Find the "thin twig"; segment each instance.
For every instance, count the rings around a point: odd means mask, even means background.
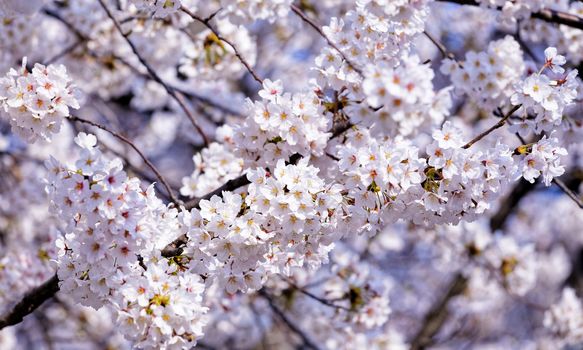
[[[104,130],[128,145],[139,155],[146,164],[154,173],[159,180],[164,186],[169,196],[174,204],[179,205],[181,203],[178,199],[174,194],[171,187],[162,175],[154,165],[141,151],[131,140],[124,136],[98,123],[75,116],[70,116],[69,119],[73,121],[84,123],[98,128]]]
[[[318,296],[310,292],[304,288],[298,286],[290,279],[284,276],[284,277],[286,281],[292,288],[309,297],[319,302],[324,305],[337,309],[343,310],[349,312],[355,312],[349,308],[344,306],[338,305],[324,298]]]
[[[84,40],[79,39],[52,57],[43,62],[45,66],[53,63],[67,55],[86,42]]]
[[[242,117],[241,113],[230,108],[219,104],[208,98],[172,85],[166,84],[172,89],[186,96],[208,105],[221,111],[235,116]],[[73,33],[77,36],[78,40],[84,43],[90,39],[79,31],[76,27],[61,16],[56,12],[47,9],[43,11],[45,14],[54,18],[61,22]],[[111,55],[111,58],[122,63],[122,64],[126,66],[136,74],[148,80],[156,80],[148,74],[143,73],[126,60],[115,55]],[[87,53],[92,57],[99,59],[101,58],[96,53],[89,50]]]
[[[214,195],[222,196],[222,193],[232,191],[244,186],[250,184],[246,174],[244,174],[234,179],[228,180],[225,184],[201,197],[194,198],[194,199],[185,203],[185,208],[188,210],[199,207],[200,201],[207,200],[211,199]]]
[[[146,181],[156,185],[157,189],[161,185],[158,179],[152,176],[145,171],[130,163],[131,162],[127,159],[127,155],[123,155],[123,154],[104,144],[104,147],[110,152],[120,158],[121,158],[125,169],[127,169],[128,173],[133,172],[137,176],[142,179]],[[163,191],[159,191],[160,195],[164,197],[167,201],[172,201],[172,199],[166,192],[165,187]]]
[[[267,300],[270,307],[274,314],[275,314],[285,323],[287,327],[301,338],[305,346],[313,350],[319,350],[319,347],[296,325],[295,325],[275,303],[272,297],[268,294],[262,289],[257,293]]]
[[[317,24],[305,14],[304,14],[302,10],[295,5],[292,4],[291,7],[292,11],[298,15],[301,19],[313,28],[325,39],[329,46],[335,49],[341,56],[348,65],[361,76],[363,75],[362,70],[356,67],[356,65],[351,62],[340,49],[323,31],[318,24]]]
[[[454,60],[456,60],[455,55],[447,50],[447,49],[444,44],[443,44],[426,31],[423,31],[424,35],[436,46],[444,58],[448,58]]]
[[[55,11],[51,10],[53,9],[44,8],[43,13],[59,21],[65,25],[77,38],[83,41],[88,41],[89,38],[79,30],[70,22]]]
[[[223,9],[221,8],[220,8],[214,12],[206,18],[203,20],[207,23],[208,23]]]
[[[534,62],[538,62],[538,59],[532,50],[524,41],[521,36],[520,26],[518,23],[516,33],[514,36],[517,41],[522,48],[526,53]]]
[[[203,139],[205,146],[208,146],[209,142],[208,138],[185,103],[184,96],[163,81],[159,75],[156,72],[141,55],[134,44],[129,38],[129,34],[124,32],[119,23],[115,18],[103,0],[98,0],[107,15],[112,21],[117,30],[122,36],[128,44],[140,62],[146,69],[149,75],[157,82],[163,86],[168,93],[178,104],[187,116],[196,130],[197,130]]]
[[[474,144],[494,131],[499,128],[500,128],[505,125],[507,121],[522,105],[517,105],[512,108],[506,115],[504,115],[500,121],[488,129],[477,136],[462,147],[462,148],[467,149],[471,147]]]
[[[181,11],[188,15],[193,19],[205,25],[219,40],[224,42],[230,46],[239,60],[245,67],[251,75],[259,84],[263,85],[263,81],[246,60],[240,53],[234,44],[225,38],[208,22],[214,18],[214,14],[204,19],[198,16],[192,12],[188,9],[182,6]]]

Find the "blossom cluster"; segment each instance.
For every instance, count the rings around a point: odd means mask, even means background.
[[[189,241],[185,255],[191,259],[191,268],[194,272],[216,278],[229,294],[239,291],[258,290],[269,275],[277,273],[290,274],[292,267],[309,266],[314,268],[327,261],[327,253],[341,236],[337,226],[344,214],[338,207],[343,199],[338,186],[327,186],[318,175],[318,169],[308,164],[305,158],[296,165],[286,165],[283,160],[278,161],[271,174],[260,168],[248,172],[247,176],[251,183],[244,198],[239,194],[223,192],[222,198],[216,196],[200,202],[200,209],[180,213],[182,224]]]
[[[0,300],[3,304],[0,308],[0,313],[5,313],[27,292],[41,282],[49,279],[54,273],[54,269],[51,262],[56,256],[56,249],[54,245],[55,236],[57,231],[53,230],[44,237],[44,241],[39,244],[36,252],[26,251],[21,251],[15,246],[6,247],[5,249],[0,249],[1,256],[0,261]]]
[[[449,87],[435,93],[432,85],[433,71],[428,65],[422,65],[418,57],[413,56],[408,58],[405,63],[394,69],[386,68],[380,65],[370,72],[366,72],[362,87],[363,93],[369,106],[373,108],[374,112],[365,110],[366,106],[359,106],[359,109],[350,120],[357,125],[361,122],[365,126],[378,125],[386,135],[397,129],[399,135],[407,136],[419,130],[427,129],[442,122],[451,105],[449,93]]]
[[[178,11],[182,5],[181,0],[131,0],[130,2],[136,6],[138,10],[146,10],[152,13],[154,17],[165,17]]]
[[[118,312],[117,321],[120,330],[128,340],[133,340],[136,347],[147,349],[166,348],[192,348],[202,336],[206,320],[204,314],[209,310],[202,305],[202,294],[205,288],[200,277],[194,274],[181,275],[177,270],[181,268],[175,264],[169,264],[167,260],[163,259],[157,262],[149,263],[143,274],[124,276],[122,285],[116,292],[118,296],[114,302]]]
[[[1,81],[0,100],[5,118],[0,118],[0,329],[0,348],[232,349],[287,348],[404,350],[410,348],[548,349],[583,346],[583,319],[580,292],[583,243],[581,205],[583,154],[582,88],[575,69],[583,58],[583,32],[572,15],[583,16],[581,3],[565,0],[482,0],[474,2],[419,0],[191,0],[9,1],[0,2],[0,32],[3,36],[0,70],[5,72],[26,54],[31,62],[46,62],[11,70]],[[57,296],[32,312],[28,291],[36,301]],[[22,324],[4,328],[4,319],[24,316]],[[84,90],[82,107],[76,86]]]
[[[282,81],[273,81],[266,79],[263,84],[263,89],[259,91],[260,101],[246,100],[247,117],[243,124],[235,127],[233,138],[235,145],[235,154],[245,160],[245,167],[275,165],[278,159],[288,159],[293,155],[298,154],[302,156],[322,155],[327,142],[331,134],[327,132],[330,128],[331,121],[329,116],[324,114],[324,107],[315,92],[291,93],[283,93]]]
[[[220,5],[222,9],[223,16],[228,17],[231,22],[235,24],[245,24],[252,23],[259,20],[265,20],[270,22],[274,22],[279,18],[285,17],[289,13],[293,0],[220,0]]]
[[[38,11],[43,5],[46,0],[31,0],[26,2],[22,2],[15,0],[8,0],[0,3],[0,17],[4,18],[8,17],[25,16],[31,15]]]
[[[429,1],[424,0],[412,2],[406,1],[394,1],[390,2],[373,0],[357,2],[355,9],[348,12],[344,18],[332,18],[329,25],[324,27],[323,30],[327,37],[334,42],[341,52],[351,63],[346,62],[340,53],[329,47],[325,47],[315,61],[319,74],[319,79],[325,81],[338,90],[344,85],[358,83],[361,79],[354,68],[359,68],[372,63],[384,62],[390,67],[394,66],[400,57],[407,56],[412,38],[423,32],[423,24],[429,13],[428,5]],[[355,63],[356,67],[350,65]]]
[[[510,23],[516,23],[516,21],[521,20],[528,19],[532,13],[537,12],[552,5],[555,1],[551,0],[515,0],[511,1],[507,0],[478,0],[477,2],[483,6],[496,9],[501,8],[500,18],[503,22]]]
[[[554,335],[559,342],[563,345],[575,345],[583,342],[583,306],[574,289],[567,287],[562,291],[561,299],[555,304],[545,313],[544,324]]]
[[[449,75],[456,90],[466,95],[480,107],[486,110],[491,111],[506,104],[514,92],[514,84],[520,81],[525,70],[525,64],[523,58],[523,53],[518,42],[509,35],[502,39],[490,42],[486,51],[482,52],[468,51],[465,55],[465,60],[459,61],[449,58],[443,59],[441,67],[441,71],[445,74]]]
[[[244,67],[236,56],[232,47],[220,39],[209,29],[200,32],[196,36],[196,40],[192,42],[185,48],[185,54],[180,63],[179,72],[190,78],[200,77],[206,79],[210,79],[224,75],[240,76],[245,71]],[[225,20],[217,21],[217,29],[221,36],[225,38],[235,45],[239,53],[251,66],[255,65],[256,57],[256,53],[255,46],[250,38],[249,33],[244,27],[238,27]]]
[[[53,159],[46,162],[50,172],[47,189],[54,213],[65,224],[63,237],[58,238],[56,243],[59,248],[57,264],[61,290],[74,298],[77,302],[97,309],[105,306],[117,309],[119,322],[124,336],[145,348],[194,345],[201,334],[206,309],[200,305],[204,285],[193,275],[183,277],[176,274],[176,267],[170,266],[169,262],[159,257],[159,251],[174,238],[178,225],[176,210],[170,210],[154,194],[153,185],[144,191],[140,187],[140,181],[136,178],[128,178],[119,159],[108,161],[96,146],[96,136],[80,133],[74,140],[82,149],[74,165],[64,165]]]
[[[311,274],[297,269],[291,277],[273,281],[267,285],[276,291],[291,309],[290,313],[304,329],[316,329],[321,331],[314,332],[316,338],[326,349],[359,347],[369,344],[373,347],[393,346],[397,349],[406,348],[402,339],[391,329],[388,321],[391,314],[391,307],[389,303],[389,295],[392,289],[392,281],[380,281],[374,277],[379,272],[376,267],[358,260],[358,256],[344,244],[338,244],[331,254],[331,267]],[[314,296],[327,301],[327,308],[321,308],[317,306],[320,302]],[[315,317],[306,318],[301,316],[316,311]],[[325,339],[324,334],[328,335]]]
[[[545,134],[542,139],[531,145],[525,145],[521,146],[517,149],[517,153],[525,155],[520,161],[519,167],[523,177],[528,181],[533,183],[535,179],[542,175],[545,185],[549,186],[554,178],[562,175],[565,171],[564,167],[560,164],[561,160],[561,156],[566,156],[568,151],[559,145],[559,140],[555,137],[548,138]]]
[[[563,118],[563,111],[577,98],[579,83],[576,77],[578,73],[575,69],[566,74],[562,65],[566,62],[565,57],[557,54],[556,48],[550,47],[545,50],[545,62],[540,72],[529,76],[515,85],[515,91],[511,99],[512,104],[521,106],[518,112],[521,116],[520,124],[518,122],[518,129],[522,133],[532,131],[538,134],[544,131],[550,131],[562,122]]]
[[[132,266],[138,264],[138,254],[148,250],[147,245],[153,245],[151,230],[144,220],[149,218],[143,213],[150,209],[148,199],[140,188],[139,179],[128,179],[123,169],[121,161],[105,162],[96,144],[96,136],[84,134],[77,135],[76,142],[82,149],[80,156],[72,169],[53,159],[46,163],[50,172],[47,189],[55,214],[67,224],[65,229],[66,235],[58,240],[59,252],[59,278],[63,281],[61,288],[74,294],[75,298],[88,306],[101,307],[106,303],[111,290],[115,286],[113,277],[118,270],[128,273]],[[157,201],[150,190],[151,201]]]
[[[193,157],[194,167],[194,172],[188,177],[182,179],[182,187],[179,192],[184,196],[191,197],[200,197],[214,190],[223,184],[241,175],[243,168],[243,160],[235,156],[224,144],[218,143],[211,143],[209,147],[204,149]]]
[[[475,223],[464,227],[445,227],[438,232],[437,243],[443,248],[439,250],[443,260],[449,262],[454,261],[462,266],[462,273],[478,284],[480,279],[485,279],[492,289],[500,289],[514,296],[524,296],[536,286],[537,280],[537,269],[540,265],[536,260],[538,256],[534,244],[522,242],[514,235],[492,234]]]
[[[58,132],[65,117],[70,115],[69,108],[79,108],[79,104],[76,91],[63,65],[53,65],[45,66],[37,62],[30,72],[26,66],[27,61],[23,59],[22,66],[19,70],[11,69],[5,77],[0,79],[0,100],[4,112],[4,116],[9,122],[14,132],[27,141],[34,142],[39,139],[50,140],[52,135]]]
[[[435,131],[433,135],[434,141],[426,147],[428,159],[419,157],[419,150],[403,139],[381,140],[373,139],[366,130],[360,130],[348,135],[349,140],[339,147],[340,170],[346,179],[341,182],[349,188],[349,194],[356,201],[353,210],[363,211],[354,217],[364,219],[364,223],[378,228],[384,221],[395,222],[401,217],[411,216],[416,224],[459,223],[460,220],[471,220],[488,209],[491,203],[516,175],[516,168],[512,156],[512,152],[506,145],[498,144],[493,148],[484,152],[464,149],[461,131],[449,122],[446,122],[442,130]]]
[[[3,22],[0,28],[0,34],[4,39],[2,45],[4,49],[0,53],[0,69],[4,72],[14,65],[15,60],[20,60],[23,56],[29,55],[35,51],[35,48],[39,48],[42,44],[38,39],[38,34],[43,28],[36,25],[34,20],[25,16],[18,16],[10,18],[2,16]]]

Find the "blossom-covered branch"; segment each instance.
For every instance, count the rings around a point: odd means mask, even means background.
[[[499,348],[580,347],[583,343],[583,304],[576,286],[580,274],[583,150],[582,83],[577,70],[583,60],[582,3],[563,0],[392,1],[188,0],[11,1],[0,2],[2,48],[0,55],[0,257],[0,348],[61,348],[180,349],[275,348],[346,349]]]

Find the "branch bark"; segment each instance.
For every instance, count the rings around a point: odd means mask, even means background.
[[[59,281],[56,273],[54,276],[39,286],[33,289],[26,294],[21,301],[17,303],[11,311],[0,319],[0,329],[23,322],[24,317],[30,314],[46,301],[54,296],[59,289]]]
[[[531,17],[537,19],[542,20],[546,22],[565,25],[571,27],[583,30],[583,18],[577,16],[569,13],[553,10],[548,9],[544,9],[539,11],[532,14]],[[454,3],[461,5],[480,6],[476,1],[470,0],[438,0],[436,1]]]
[[[340,49],[323,31],[318,24],[317,24],[305,14],[303,12],[300,8],[292,4],[291,7],[292,11],[297,14],[300,18],[314,29],[325,39],[329,46],[330,46],[336,50],[350,67],[361,76],[363,75],[362,71],[356,65],[352,63]]]
[[[146,164],[154,173],[158,179],[164,186],[170,198],[175,205],[180,205],[181,202],[178,199],[174,194],[171,187],[159,171],[154,165],[141,151],[133,142],[126,137],[120,134],[115,132],[100,124],[75,116],[70,116],[69,119],[74,121],[87,124],[98,128],[104,130],[128,145],[139,155]]]
[[[164,87],[167,92],[178,104],[187,116],[194,128],[196,129],[203,139],[205,146],[208,146],[209,140],[194,116],[186,105],[184,98],[182,95],[169,85],[165,83],[152,67],[146,61],[139,52],[133,42],[129,39],[129,34],[124,32],[119,22],[115,18],[103,0],[98,0],[101,6],[104,10],[109,18],[113,21],[115,27],[129,45],[132,51],[136,56],[140,62],[146,69],[151,78]]]
[[[299,336],[302,340],[306,348],[314,350],[321,350],[307,335],[307,334],[291,321],[285,314],[275,303],[272,297],[268,294],[262,289],[257,293],[261,296],[266,299],[270,307],[274,314],[278,316],[286,325],[290,330]]]
[[[263,85],[263,81],[246,60],[240,53],[234,44],[225,38],[210,24],[210,20],[216,15],[216,12],[208,18],[204,19],[198,16],[182,5],[181,10],[182,11],[193,19],[201,23],[207,27],[219,40],[224,42],[230,46],[239,60],[245,67],[251,75],[259,84]]]
[[[411,350],[418,350],[425,349],[433,343],[433,338],[439,331],[449,315],[447,307],[451,299],[462,293],[467,286],[469,280],[460,273],[458,273],[453,279],[443,297],[435,303],[425,317],[422,326],[413,339],[411,343]]]
[[[517,105],[512,108],[500,121],[488,129],[477,136],[462,147],[462,148],[467,149],[471,147],[471,146],[491,133],[497,129],[500,128],[505,125],[507,121],[522,105]]]

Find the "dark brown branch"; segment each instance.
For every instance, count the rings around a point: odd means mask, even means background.
[[[561,180],[557,178],[555,178],[551,181],[554,183],[570,198],[579,206],[579,208],[583,209],[583,200],[574,192]]]
[[[71,22],[64,18],[58,13],[50,9],[44,8],[43,13],[57,20],[62,23],[80,40],[86,42],[89,38],[75,27]]]
[[[363,75],[362,71],[356,65],[352,63],[340,49],[322,30],[318,24],[317,24],[305,14],[304,14],[302,10],[295,5],[292,4],[291,7],[292,11],[297,14],[300,18],[314,29],[325,39],[329,46],[335,49],[341,56],[348,65],[361,76]]]
[[[468,279],[459,272],[450,283],[444,296],[434,304],[426,315],[420,329],[414,337],[411,343],[411,350],[418,350],[428,348],[433,342],[433,338],[439,331],[449,316],[448,305],[451,299],[463,292],[467,286]]]
[[[347,307],[340,305],[335,304],[334,302],[318,296],[310,292],[304,288],[297,286],[291,279],[284,276],[282,276],[287,283],[295,290],[317,301],[326,306],[342,310],[349,312],[353,312],[355,311]]]
[[[242,118],[244,115],[240,112],[232,109],[228,107],[222,105],[215,102],[209,98],[175,87],[172,87],[184,95],[188,97],[192,98],[202,103],[212,107],[221,111],[228,114]]]
[[[199,208],[200,201],[204,200],[208,200],[214,196],[222,196],[222,192],[227,191],[233,191],[237,189],[246,185],[250,184],[250,182],[247,178],[247,174],[244,174],[234,179],[228,180],[225,184],[201,197],[195,198],[192,200],[185,203],[185,208],[188,210],[195,208]]]
[[[537,19],[547,22],[556,24],[560,24],[579,29],[583,29],[583,18],[577,16],[569,13],[554,10],[546,9],[541,10],[541,11],[533,13],[530,17]],[[454,3],[462,5],[480,6],[476,1],[470,0],[439,0],[437,1],[445,2]]]
[[[81,39],[78,39],[73,43],[68,46],[52,57],[43,62],[45,66],[53,63],[57,61],[72,52],[80,46],[86,42]]]
[[[154,80],[163,86],[167,92],[178,104],[187,116],[193,126],[199,133],[203,139],[205,145],[209,145],[209,140],[204,132],[187,106],[184,100],[184,96],[163,81],[153,68],[149,65],[139,52],[134,44],[129,38],[129,34],[124,32],[119,23],[115,18],[103,0],[98,0],[107,15],[112,21],[117,30],[122,36],[128,44],[133,52],[152,78]]]
[[[139,155],[146,164],[154,173],[159,180],[165,188],[169,196],[174,204],[178,205],[181,203],[178,199],[174,194],[171,187],[162,175],[154,165],[141,151],[133,142],[126,137],[102,125],[95,122],[91,121],[75,116],[70,116],[69,119],[73,121],[87,124],[98,128],[104,130],[128,145]]]
[[[24,317],[30,314],[46,301],[55,295],[59,288],[59,281],[56,273],[54,276],[39,286],[34,288],[25,295],[20,302],[17,303],[8,314],[4,315],[0,320],[0,330],[8,326],[15,325],[23,321]]]
[[[505,224],[507,220],[521,200],[536,187],[536,183],[531,183],[521,178],[516,184],[513,189],[505,199],[500,202],[500,207],[496,213],[490,218],[490,226],[492,231],[503,229]]]
[[[471,146],[491,133],[497,129],[500,128],[505,125],[507,121],[522,105],[517,105],[512,108],[506,115],[504,115],[500,121],[488,129],[477,136],[462,147],[462,148],[467,149],[471,147]]]
[[[259,84],[263,85],[263,81],[246,60],[240,53],[234,44],[225,38],[210,24],[210,20],[214,19],[214,14],[205,19],[198,16],[186,8],[181,6],[181,11],[188,15],[193,19],[205,25],[219,40],[224,42],[230,46],[239,60],[245,67],[251,75]]]
[[[212,191],[201,197],[195,198],[185,203],[185,208],[188,210],[195,208],[198,208],[201,200],[208,200],[214,196],[214,195],[221,196],[223,191],[232,191],[244,186],[250,184],[250,182],[247,178],[246,173],[236,178],[228,181],[220,187]],[[333,139],[339,136],[354,126],[350,123],[345,124],[338,124],[331,130],[332,134],[331,139]],[[290,164],[295,164],[302,158],[295,155],[290,158]]]
[[[274,314],[278,316],[286,325],[289,329],[300,337],[307,348],[314,350],[318,350],[320,349],[307,335],[307,334],[291,321],[288,317],[275,303],[271,295],[267,294],[263,289],[258,292],[258,294],[267,300],[270,307]]]

